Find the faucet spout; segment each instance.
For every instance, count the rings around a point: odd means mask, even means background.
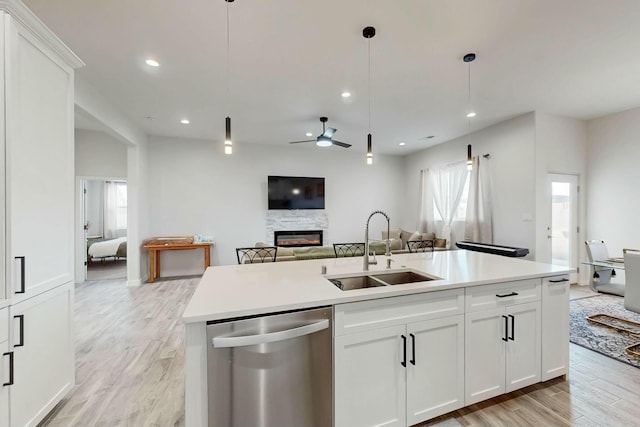
[[[391,256],[390,249],[389,237],[390,229],[390,219],[388,215],[384,212],[380,210],[376,210],[371,213],[368,218],[366,223],[365,234],[365,253],[363,259],[363,270],[368,272],[370,263],[369,256],[369,224],[372,217],[377,214],[381,214],[386,218],[387,222],[387,230],[386,251],[385,256]]]

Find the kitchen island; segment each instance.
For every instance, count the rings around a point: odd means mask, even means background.
[[[185,374],[185,415],[187,427],[208,425],[207,356],[207,323],[309,308],[329,306],[333,308],[334,406],[335,427],[365,425],[412,425],[462,407],[538,382],[566,374],[568,370],[568,275],[574,269],[462,250],[456,251],[392,255],[392,270],[386,269],[386,257],[378,257],[379,264],[370,266],[369,274],[411,270],[438,280],[342,291],[327,279],[362,275],[362,257],[208,267],[183,316],[186,327]],[[355,395],[359,400],[346,398]]]

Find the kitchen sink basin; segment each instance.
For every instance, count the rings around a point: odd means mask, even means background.
[[[394,272],[345,277],[340,277],[326,278],[336,286],[343,291],[391,285],[396,285],[436,280],[437,278],[431,277],[411,271],[398,271]]]
[[[434,280],[434,278],[413,272],[414,271],[402,271],[400,272],[393,272],[373,275],[372,277],[381,281],[389,285],[394,285],[411,283],[429,281]]]
[[[375,287],[385,286],[386,284],[380,281],[375,279],[368,275],[361,275],[363,276],[345,277],[329,278],[328,280],[340,289],[344,291],[349,290],[368,288]]]

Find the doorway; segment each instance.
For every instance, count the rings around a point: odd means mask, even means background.
[[[578,175],[554,174],[547,175],[547,197],[549,220],[547,228],[548,251],[549,256],[547,262],[557,265],[578,268],[578,238],[579,234],[578,201]],[[576,275],[572,282],[578,279]]]
[[[127,275],[127,184],[125,180],[119,179],[83,179],[81,183],[82,193],[82,209],[83,219],[82,224],[84,239],[84,279],[88,281],[118,279],[125,279]]]

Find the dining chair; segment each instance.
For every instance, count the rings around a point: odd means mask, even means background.
[[[365,243],[334,243],[333,245],[336,258],[344,257],[348,257],[363,256],[365,251]]]
[[[410,253],[427,252],[434,252],[434,240],[410,240],[406,242]]]
[[[607,293],[624,296],[625,292],[625,283],[615,280],[616,274],[615,269],[611,267],[591,266],[591,277],[589,282],[590,287],[593,291]],[[590,240],[585,242],[587,255],[589,262],[594,262],[599,261],[607,263],[610,259],[606,244],[603,240]]]
[[[236,248],[237,258],[238,264],[260,263],[269,262],[275,262],[278,248],[274,246],[275,247],[258,247]]]

